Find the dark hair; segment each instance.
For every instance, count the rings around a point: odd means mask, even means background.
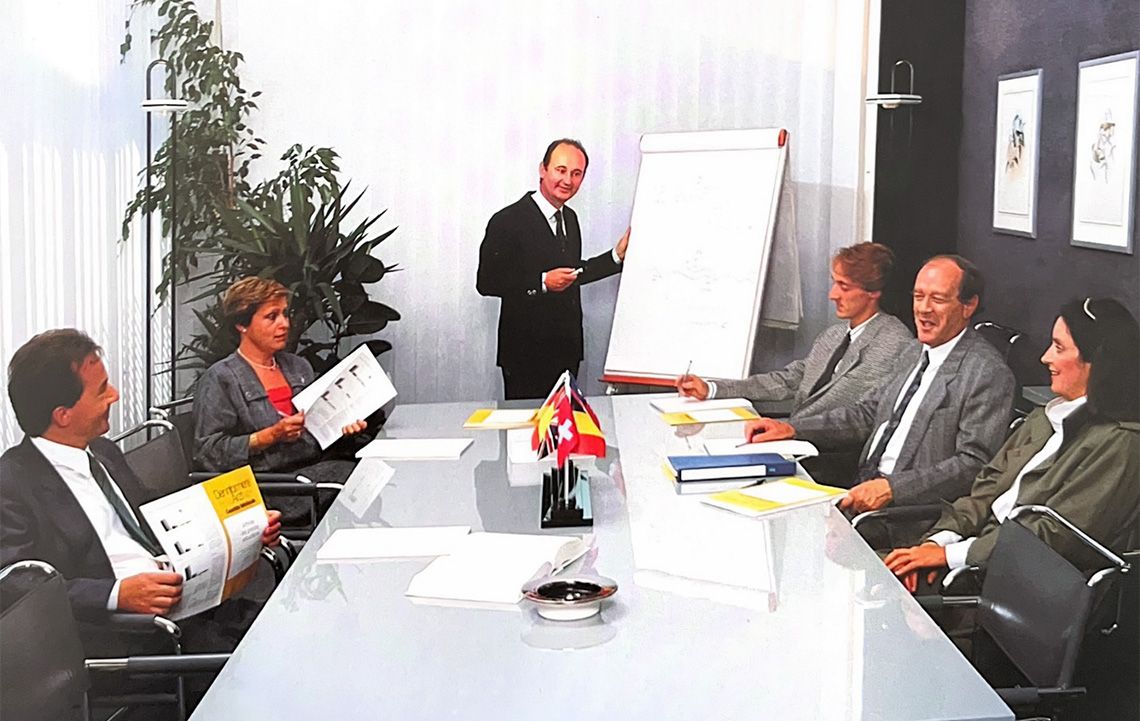
[[[1091,365],[1087,394],[1089,411],[1095,414],[1118,421],[1140,421],[1140,332],[1135,318],[1123,305],[1113,299],[1073,300],[1063,306],[1058,315],[1065,323],[1082,359]]]
[[[50,426],[52,414],[57,407],[73,407],[83,393],[83,383],[77,371],[90,355],[100,356],[102,350],[91,338],[81,331],[69,328],[52,330],[36,335],[17,350],[9,363],[8,394],[19,425],[26,434],[33,437],[41,435]]]
[[[569,145],[577,149],[583,154],[585,162],[583,171],[588,170],[589,158],[587,153],[581,142],[575,139],[567,138],[562,138],[553,141],[549,144],[545,152],[542,162],[544,168],[548,168],[553,151],[560,145],[564,144]]]
[[[253,316],[261,305],[275,299],[289,296],[289,290],[276,280],[254,276],[247,276],[236,281],[227,289],[221,304],[223,317],[230,328],[239,325],[249,326]]]
[[[870,242],[864,242],[840,249],[834,257],[833,262],[841,267],[843,274],[848,276],[863,289],[870,292],[881,291],[889,282],[894,265],[894,254],[887,246]]]
[[[956,264],[963,274],[959,287],[958,294],[959,301],[964,304],[969,302],[974,297],[978,297],[978,310],[981,310],[985,286],[985,282],[981,272],[973,262],[957,254],[939,254],[926,259],[924,265],[936,260],[948,260]]]

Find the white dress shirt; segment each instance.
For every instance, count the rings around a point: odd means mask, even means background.
[[[87,451],[34,436],[31,441],[55,469],[78,502],[94,529],[111,564],[116,580],[108,599],[107,608],[113,610],[117,609],[120,580],[140,573],[161,570],[161,563],[131,537],[111,504],[92,476]],[[129,511],[134,514],[117,484],[108,472],[112,487]]]
[[[849,346],[854,343],[863,332],[870,321],[879,315],[878,311],[870,317],[870,318],[854,327],[850,327],[847,332],[849,337]],[[716,397],[717,385],[714,380],[706,380],[708,387],[708,394],[707,398],[711,399]]]
[[[1045,414],[1053,429],[1053,433],[1040,450],[1029,459],[1019,472],[1010,488],[995,499],[991,506],[991,510],[996,520],[1000,523],[1006,519],[1015,507],[1023,476],[1039,466],[1057,453],[1063,441],[1063,423],[1066,418],[1087,402],[1087,396],[1068,401],[1056,397],[1045,406]],[[960,535],[952,531],[944,530],[932,535],[930,540],[945,548],[948,567],[952,569],[966,565],[966,556],[970,547],[977,538],[973,537],[964,540]]]
[[[542,195],[541,191],[536,191],[530,195],[535,203],[546,219],[550,227],[553,234],[557,237],[557,220],[556,218],[558,210]],[[611,251],[613,260],[617,264],[622,264],[623,260],[617,256],[616,247]],[[541,273],[541,289],[543,293],[548,292],[545,284],[546,272]],[[565,215],[563,215],[563,230],[566,231],[566,226]]]
[[[893,472],[896,463],[922,401],[929,389],[939,369],[967,331],[963,331],[950,340],[936,347],[930,347],[923,343],[922,350],[929,356],[929,363],[923,374],[920,384],[904,412],[897,427],[888,442],[881,457],[878,468],[879,472],[885,476]],[[917,364],[903,384],[892,408],[896,409],[918,370]],[[870,448],[875,449],[887,423],[882,423],[876,430]]]

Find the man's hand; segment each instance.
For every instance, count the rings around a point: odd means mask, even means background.
[[[932,542],[928,542],[918,546],[893,550],[883,559],[889,570],[902,580],[905,587],[912,593],[916,592],[918,580],[918,574],[923,569],[938,569],[948,567],[944,548]],[[932,570],[927,573],[927,584],[933,583],[937,576],[937,570]]]
[[[789,439],[795,438],[795,428],[788,423],[774,419],[762,417],[756,420],[748,421],[745,426],[744,436],[747,442],[753,443]]]
[[[134,613],[164,615],[181,599],[183,578],[179,573],[165,572],[147,572],[125,578],[120,581],[117,605],[117,610]]]
[[[701,400],[707,399],[709,394],[709,387],[707,383],[698,376],[690,375],[683,375],[676,380],[675,385],[679,393],[683,396],[691,397]]]
[[[342,434],[346,436],[354,435],[363,431],[367,428],[367,423],[363,420],[358,420],[347,425],[342,428]]]
[[[576,269],[567,267],[561,267],[548,270],[545,274],[545,286],[548,291],[553,292],[561,292],[574,283],[578,276]]]
[[[857,512],[877,510],[887,505],[893,498],[893,493],[888,480],[884,478],[875,478],[854,486],[838,504],[841,509],[852,509]]]
[[[268,523],[261,536],[261,541],[264,546],[273,547],[277,546],[280,541],[281,521],[282,515],[280,511],[274,510],[267,510],[267,515]]]
[[[631,230],[628,226],[624,234],[619,240],[615,247],[615,252],[620,261],[624,261],[624,259],[628,245]]]

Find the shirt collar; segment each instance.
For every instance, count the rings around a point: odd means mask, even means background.
[[[923,352],[928,353],[930,366],[937,367],[941,365],[947,358],[962,338],[968,328],[962,330],[959,334],[950,340],[936,347],[931,347],[926,344],[922,345]]]
[[[45,457],[54,466],[60,466],[83,473],[90,473],[90,463],[87,449],[81,449],[66,445],[40,437],[32,437],[31,442]]]
[[[879,315],[879,312],[877,312],[863,322],[858,325],[853,327],[849,327],[848,333],[853,341],[866,327],[871,321]]]
[[[558,209],[553,206],[542,194],[541,191],[536,191],[530,195],[532,199],[538,207],[540,211],[547,220],[551,221]]]
[[[1060,397],[1052,399],[1045,407],[1045,412],[1047,417],[1055,432],[1060,431],[1063,425],[1064,420],[1087,402],[1087,396],[1082,396],[1072,400],[1066,400]]]

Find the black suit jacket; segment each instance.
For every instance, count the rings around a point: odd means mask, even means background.
[[[555,359],[572,366],[583,359],[583,340],[580,286],[620,272],[622,266],[614,262],[611,250],[587,260],[581,259],[581,232],[576,215],[570,207],[562,206],[566,238],[564,246],[557,240],[547,220],[528,193],[490,218],[481,246],[476,288],[481,295],[501,298],[498,332],[497,366],[514,369],[532,367],[546,359]],[[541,273],[557,267],[584,268],[576,282],[564,291],[542,293]]]
[[[6,566],[18,560],[42,560],[54,566],[65,578],[72,607],[77,620],[98,621],[109,616],[107,604],[115,579],[110,561],[94,528],[78,502],[57,471],[26,436],[21,443],[5,452],[0,459],[0,565]],[[102,463],[128,499],[135,495],[131,486],[139,487],[139,481],[114,443],[101,438],[91,442],[89,448]]]

